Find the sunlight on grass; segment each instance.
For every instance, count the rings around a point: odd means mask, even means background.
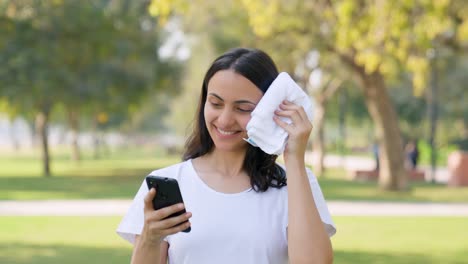
[[[74,216],[52,217],[2,217],[0,220],[2,229],[9,232],[3,233],[0,239],[1,242],[24,242],[36,244],[54,244],[67,243],[75,245],[109,247],[126,247],[130,245],[119,237],[115,232],[117,226],[121,219],[121,216],[103,217],[80,217]]]
[[[335,263],[345,264],[364,263],[386,263],[390,264],[429,263],[460,264],[468,258],[468,245],[465,240],[468,235],[468,218],[448,217],[333,217],[339,231],[332,239],[335,255]],[[122,217],[0,217],[0,263],[19,264],[32,263],[36,264],[81,263],[128,263],[131,255],[131,245],[116,235],[115,230]]]
[[[89,153],[83,155],[83,159],[79,164],[71,161],[68,153],[63,150],[55,155],[52,160],[52,176],[47,178],[40,176],[41,169],[40,162],[34,153],[24,153],[15,155],[0,153],[0,199],[5,200],[58,199],[128,199],[132,198],[146,175],[153,170],[180,162],[180,156],[168,156],[160,151],[148,149],[128,149],[115,152],[105,158],[94,160]],[[359,182],[348,180],[346,176],[346,171],[342,169],[328,169],[327,174],[318,179],[327,200],[354,200],[387,201],[438,202],[468,202],[468,187],[460,188],[449,188],[444,185],[427,183],[411,183],[410,190],[405,192],[393,192],[383,191],[379,189],[376,182]]]
[[[51,169],[53,176],[74,176],[78,174],[81,176],[108,176],[111,171],[115,174],[121,175],[123,170],[145,169],[149,171],[175,163],[181,160],[179,156],[170,156],[157,152],[145,150],[138,151],[136,150],[128,150],[128,152],[122,151],[113,153],[108,156],[98,159],[94,159],[88,155],[83,155],[83,159],[78,162],[73,161],[67,156],[63,154],[52,155],[51,160]],[[0,177],[16,177],[14,176],[42,177],[42,165],[38,155],[29,152],[25,154],[0,154],[0,165],[2,169],[0,172]]]
[[[31,154],[24,154],[13,157],[2,156],[0,160],[0,195],[1,200],[59,199],[110,199],[115,198],[119,199],[132,198],[146,175],[155,170],[179,162],[181,157],[164,155],[156,156],[145,151],[137,152],[133,150],[128,153],[116,153],[105,159],[84,159],[77,164],[67,159],[61,158],[53,159],[51,168],[53,173],[52,177],[44,177],[40,175],[40,162]]]
[[[0,220],[0,234],[0,263],[18,264],[35,263],[39,264],[54,263],[129,263],[131,252],[131,245],[122,239],[114,232],[121,218],[122,217],[2,217]]]
[[[446,217],[334,217],[339,232],[332,240],[334,246],[336,263],[390,263],[394,264],[413,263],[461,263],[468,258],[468,245],[465,240],[468,235],[468,218]]]

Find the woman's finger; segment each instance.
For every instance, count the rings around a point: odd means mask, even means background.
[[[156,190],[153,188],[151,188],[144,198],[144,210],[145,214],[154,211],[153,203],[152,202],[156,194]]]
[[[164,233],[164,230],[169,229],[175,226],[181,225],[183,223],[188,222],[191,217],[192,217],[192,213],[188,212],[185,213],[180,215],[163,219],[160,219],[160,215],[158,215],[155,210],[155,212],[147,218],[146,217],[146,222],[145,224],[151,233],[160,235]]]
[[[165,207],[155,211],[155,216],[159,219],[164,219],[173,214],[181,211],[185,208],[183,203],[180,203]]]
[[[189,212],[188,212],[181,215],[168,218],[158,222],[159,227],[162,229],[167,229],[173,227],[189,220],[192,216],[193,215]]]
[[[290,110],[295,111],[300,115],[303,120],[309,120],[309,119],[303,107],[299,105],[293,103],[286,100],[280,105],[280,107],[281,109],[286,110]]]
[[[288,123],[282,120],[277,116],[274,116],[273,118],[277,125],[284,129],[286,132],[290,133],[293,131],[291,130],[293,125],[295,125],[292,123],[288,124]]]
[[[297,111],[291,110],[286,110],[284,111],[276,111],[275,114],[282,117],[286,117],[290,119],[291,119],[292,123],[297,126],[298,125],[303,121],[302,117],[299,115]]]
[[[191,223],[187,221],[186,223],[183,223],[179,225],[166,229],[162,231],[163,236],[167,236],[170,235],[175,234],[184,230],[190,227],[191,225]]]

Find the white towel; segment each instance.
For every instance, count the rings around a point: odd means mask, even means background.
[[[247,129],[248,139],[244,139],[252,145],[256,147],[260,147],[263,151],[269,154],[279,155],[283,153],[288,136],[287,132],[276,124],[273,118],[275,110],[279,109],[279,105],[285,100],[287,100],[303,107],[309,119],[312,120],[313,103],[309,97],[294,81],[287,72],[281,72],[270,86],[251,114],[251,119],[247,125]],[[288,124],[292,122],[289,118],[279,117]]]

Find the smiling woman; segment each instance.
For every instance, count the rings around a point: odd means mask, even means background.
[[[132,263],[241,263],[250,264],[282,263],[331,263],[333,256],[329,237],[335,233],[335,227],[316,179],[310,170],[306,170],[304,160],[305,150],[312,128],[303,108],[285,100],[279,105],[273,120],[288,133],[289,138],[284,153],[284,166],[276,163],[277,156],[268,154],[246,142],[247,134],[246,128],[251,118],[251,113],[278,75],[278,71],[273,61],[265,52],[255,49],[238,48],[229,51],[217,58],[208,70],[203,81],[194,130],[187,141],[182,163],[151,172],[150,174],[176,179],[185,203],[154,210],[151,203],[157,192],[142,184],[129,210],[117,230],[120,235],[134,244]],[[289,118],[295,124],[289,126],[278,117]],[[174,217],[167,217],[185,208],[187,213]],[[191,227],[190,233],[179,232]]]
[[[250,119],[250,113],[255,107],[262,96],[262,92],[251,82],[241,75],[231,70],[223,70],[216,73],[208,83],[208,98],[204,108],[206,126],[217,150],[232,151],[245,151],[248,146],[243,139],[248,137],[246,131],[247,124]]]

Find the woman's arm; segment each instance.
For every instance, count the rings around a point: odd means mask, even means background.
[[[280,110],[275,113],[279,116],[289,117],[292,121],[292,124],[288,124],[275,117],[276,123],[287,131],[289,136],[284,155],[288,187],[288,252],[290,263],[294,264],[301,263],[332,263],[333,259],[333,252],[330,240],[321,219],[315,203],[306,171],[304,159],[308,139],[312,130],[312,126],[303,108],[285,100],[280,106]]]
[[[169,244],[164,241],[160,242],[159,250],[155,250],[159,245],[144,245],[144,242],[140,241],[140,236],[136,236],[135,241],[135,245],[133,251],[131,262],[132,264],[141,263],[150,263],[154,264],[157,263],[162,264],[166,264],[167,260]],[[155,262],[153,261],[159,258],[159,262]]]
[[[152,188],[144,198],[144,225],[141,235],[136,237],[131,263],[134,264],[165,264],[167,261],[167,252],[169,245],[163,240],[166,236],[177,233],[189,227],[191,223],[187,221],[191,217],[191,213],[188,212],[179,216],[167,218],[169,216],[180,211],[184,208],[183,204],[178,204],[170,206],[157,210],[153,209],[152,201],[156,194],[155,188]]]
[[[288,179],[288,251],[290,262],[294,264],[299,263],[332,263],[333,257],[331,242],[321,219],[313,198],[313,193],[312,193],[303,161],[295,159],[285,159],[285,163]]]

